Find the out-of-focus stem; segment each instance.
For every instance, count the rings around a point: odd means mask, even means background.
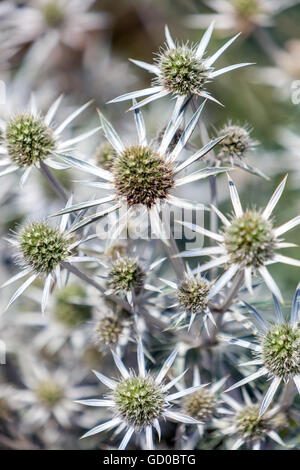
[[[41,172],[46,178],[54,190],[60,198],[67,202],[68,198],[68,197],[63,187],[53,174],[47,165],[46,165],[41,160],[40,165],[40,170]]]
[[[176,241],[175,240],[170,227],[168,227],[169,234],[169,245],[165,244],[164,245],[165,248],[169,259],[171,263],[176,274],[178,280],[180,281],[183,279],[185,270],[184,264],[182,258],[178,257],[174,258],[179,252]],[[167,222],[165,214],[162,215],[163,219],[163,223],[166,227]]]
[[[93,279],[81,271],[70,263],[66,262],[61,262],[61,266],[69,271],[82,280],[88,284],[93,286],[94,287],[103,294],[104,294],[107,299],[117,304],[130,313],[132,313],[132,309],[130,305],[125,301],[119,297],[115,295],[109,294],[111,295],[105,295],[105,289]]]

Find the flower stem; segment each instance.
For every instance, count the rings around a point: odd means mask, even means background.
[[[125,301],[119,297],[115,295],[107,295],[105,294],[105,290],[103,287],[90,277],[78,269],[70,263],[63,261],[62,263],[61,261],[61,266],[88,284],[93,286],[94,287],[103,294],[104,294],[107,299],[117,304],[127,311],[127,312],[132,313],[132,309],[130,305]]]
[[[67,202],[68,198],[68,197],[63,187],[57,179],[53,174],[49,168],[45,163],[41,161],[40,164],[40,170],[42,174],[43,174],[50,184],[54,190],[60,198]]]

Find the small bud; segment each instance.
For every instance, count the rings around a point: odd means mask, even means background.
[[[208,81],[209,72],[211,72],[211,69],[207,67],[202,59],[198,59],[196,53],[196,49],[185,45],[180,45],[175,48],[166,50],[161,53],[158,59],[157,64],[160,70],[160,74],[157,81],[167,90],[172,93],[181,95],[198,94],[203,90],[204,86]]]
[[[204,278],[199,276],[195,277],[191,276],[190,277],[186,276],[179,287],[177,293],[177,298],[179,303],[182,308],[186,310],[190,314],[197,313],[203,310],[207,307],[208,301],[207,297],[209,293],[210,289],[210,283]]]
[[[183,406],[184,409],[187,414],[188,415],[204,423],[210,421],[216,411],[217,401],[216,397],[212,393],[211,391],[205,388],[202,388],[191,394],[185,398]]]
[[[112,348],[118,343],[123,332],[124,326],[124,321],[115,314],[108,314],[96,322],[94,329],[94,342],[98,347],[101,352],[106,348]]]
[[[133,289],[137,295],[140,292],[143,286],[144,282],[145,273],[139,265],[136,260],[128,257],[122,258],[120,257],[113,263],[112,268],[108,276],[108,282],[107,280],[108,287],[112,289],[114,293],[125,293],[129,292]]]

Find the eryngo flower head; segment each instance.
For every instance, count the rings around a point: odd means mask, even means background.
[[[108,348],[113,349],[121,343],[123,337],[125,340],[125,334],[128,329],[129,324],[123,316],[119,313],[114,312],[114,313],[111,312],[106,314],[102,315],[94,321],[93,334],[93,342],[101,352]]]
[[[75,221],[69,225],[69,216],[62,217],[60,225],[56,227],[51,226],[48,221],[34,221],[29,223],[25,223],[14,237],[8,240],[15,249],[16,259],[22,270],[6,282],[2,287],[6,286],[22,278],[29,276],[26,280],[10,299],[7,309],[39,276],[45,279],[42,301],[42,312],[44,312],[48,299],[50,291],[57,281],[61,282],[61,269],[67,267],[64,263],[90,261],[96,259],[85,256],[78,256],[78,248],[84,239],[75,239],[72,232]],[[72,202],[72,196],[67,203],[67,208]]]
[[[237,339],[228,341],[247,348],[254,352],[257,358],[253,363],[261,365],[258,371],[235,384],[226,391],[228,391],[245,384],[261,376],[268,376],[272,379],[271,384],[262,402],[260,412],[260,416],[266,411],[272,400],[281,382],[295,381],[294,382],[300,394],[300,333],[299,322],[300,300],[300,286],[298,286],[293,302],[290,320],[289,322],[285,321],[279,304],[275,296],[273,296],[276,316],[276,321],[272,324],[263,319],[255,308],[247,304],[246,305],[252,314],[254,323],[258,330],[256,337],[257,342],[253,343],[246,341]]]
[[[188,15],[186,19],[187,25],[193,28],[206,28],[211,21],[215,21],[216,29],[228,32],[231,35],[233,30],[237,31],[241,31],[245,34],[250,34],[257,26],[266,27],[273,25],[273,17],[281,11],[286,9],[295,3],[295,0],[225,0],[214,2],[207,0],[205,2],[209,8],[213,9],[215,13]]]
[[[183,408],[189,416],[193,417],[201,422],[205,423],[210,421],[216,412],[217,406],[217,398],[208,388],[204,388],[197,391],[185,398],[183,404]]]
[[[246,156],[247,152],[253,149],[256,144],[250,137],[251,129],[247,126],[234,125],[230,122],[218,131],[218,135],[224,135],[225,137],[219,145],[217,153],[217,158],[223,161],[228,161],[232,162],[235,158],[242,159]]]
[[[209,307],[210,294],[213,284],[204,277],[193,274],[189,266],[187,265],[186,270],[182,279],[182,280],[175,282],[160,278],[163,283],[171,289],[170,292],[175,298],[175,304],[171,305],[180,311],[174,315],[175,319],[175,327],[179,325],[183,319],[189,317],[188,329],[190,329],[196,317],[200,316],[202,322],[208,332],[207,319],[209,319],[214,325],[215,323],[214,318]],[[168,290],[166,290],[166,295],[168,295]],[[179,255],[182,256],[183,252]]]
[[[125,293],[133,291],[137,294],[140,292],[144,284],[145,273],[139,264],[137,260],[129,257],[118,257],[112,264],[111,270],[108,275],[107,283],[109,288],[116,294],[121,293]]]
[[[138,60],[131,61],[156,76],[153,82],[152,87],[123,95],[112,100],[109,102],[118,102],[145,96],[149,96],[147,98],[138,103],[133,105],[131,109],[135,109],[161,97],[171,94],[177,98],[177,106],[179,109],[188,97],[192,95],[207,98],[217,102],[205,89],[206,84],[217,77],[235,69],[250,65],[250,63],[240,63],[217,70],[213,67],[216,61],[238,36],[238,34],[226,43],[210,57],[205,57],[207,47],[213,31],[214,25],[212,22],[199,43],[193,45],[176,43],[172,38],[168,28],[165,27],[166,45],[157,56],[153,64],[149,64]]]
[[[254,210],[247,210],[239,217],[233,217],[229,226],[224,229],[224,241],[227,252],[230,256],[230,263],[234,263],[245,264],[245,266],[258,268],[263,265],[274,256],[276,248],[276,239],[273,230],[273,226],[271,221],[265,219],[260,211]]]
[[[213,233],[201,227],[185,222],[179,223],[197,232],[210,237],[218,242],[219,246],[210,249],[208,254],[206,249],[195,250],[195,255],[191,251],[189,256],[196,256],[209,254],[213,256],[219,253],[219,257],[204,264],[194,271],[200,273],[214,266],[219,266],[223,265],[229,267],[213,286],[210,295],[214,295],[236,275],[240,270],[244,271],[246,288],[252,293],[252,273],[258,271],[270,290],[282,301],[282,297],[279,289],[266,267],[270,263],[279,262],[300,267],[300,261],[276,253],[278,249],[294,246],[293,244],[283,242],[281,235],[300,224],[300,215],[279,227],[275,227],[271,215],[283,192],[287,177],[287,175],[278,186],[264,210],[243,210],[234,182],[229,177],[229,187],[234,213],[230,220],[216,208],[212,207],[224,224],[224,231],[219,233]]]
[[[185,396],[199,389],[202,386],[193,387],[177,392],[169,394],[168,390],[180,380],[181,376],[174,379],[170,382],[165,382],[165,378],[177,355],[177,351],[173,352],[166,361],[156,376],[152,374],[145,369],[145,361],[143,349],[141,342],[139,342],[137,354],[138,364],[138,374],[132,371],[128,371],[118,355],[113,353],[114,360],[119,370],[121,377],[117,380],[112,380],[102,374],[95,372],[97,378],[111,390],[110,395],[105,399],[98,399],[80,400],[76,402],[91,406],[99,406],[108,407],[112,409],[114,416],[111,420],[95,427],[85,434],[83,437],[87,437],[98,433],[108,429],[112,429],[122,425],[122,429],[126,429],[125,435],[118,449],[125,449],[134,432],[138,433],[145,432],[147,449],[153,449],[153,429],[154,427],[160,437],[160,428],[159,421],[163,419],[169,419],[183,423],[190,424],[197,424],[196,420],[177,411],[171,408],[171,402]]]
[[[174,185],[174,172],[171,164],[163,159],[163,157],[156,152],[149,146],[134,145],[127,148],[119,155],[115,159],[113,167],[114,183],[117,194],[122,198],[124,198],[129,206],[140,204],[144,205],[150,209],[158,200],[163,200],[167,198],[170,190]]]
[[[61,232],[56,228],[51,227],[47,222],[34,222],[23,226],[18,236],[18,242],[23,266],[31,267],[37,274],[48,274],[56,268],[61,262],[66,260],[70,253],[70,249],[71,241]]]
[[[47,158],[55,148],[55,142],[51,128],[45,124],[41,118],[28,113],[23,113],[16,116],[9,121],[6,128],[5,143],[7,147],[8,154],[13,164],[14,163],[20,167],[27,167]]]
[[[81,370],[73,368],[71,371],[61,366],[50,370],[44,367],[40,362],[37,363],[37,357],[30,357],[31,361],[29,363],[21,362],[22,372],[22,379],[26,388],[21,389],[16,391],[15,397],[21,410],[27,415],[27,425],[29,424],[32,429],[39,429],[49,423],[50,420],[56,422],[64,428],[71,426],[72,418],[79,407],[74,403],[74,399],[79,392],[86,396],[94,392],[94,387],[79,386],[84,377]]]
[[[269,410],[262,416],[260,413],[261,396],[259,392],[255,391],[256,400],[254,402],[244,387],[242,390],[244,401],[242,404],[234,398],[230,397],[226,394],[221,395],[224,401],[230,408],[230,411],[223,411],[225,415],[224,421],[220,420],[220,424],[223,434],[236,436],[236,440],[232,446],[232,450],[236,450],[244,445],[255,450],[260,449],[261,443],[265,441],[269,438],[283,446],[285,445],[279,436],[278,431],[288,424],[284,414],[280,411],[279,407],[275,407]]]
[[[50,51],[62,43],[74,49],[81,49],[84,44],[84,36],[90,31],[94,31],[105,28],[109,23],[108,16],[102,13],[88,11],[95,0],[82,2],[78,0],[28,0],[22,8],[17,7],[9,12],[6,16],[3,22],[5,44],[15,48],[33,42],[37,42],[44,38],[49,40],[46,41]],[[43,51],[45,51],[45,44],[43,44]],[[55,41],[53,37],[55,32]]]
[[[176,188],[226,170],[225,168],[205,168],[188,175],[179,177],[179,173],[204,156],[223,139],[223,135],[213,140],[190,156],[183,162],[179,161],[180,155],[194,130],[205,104],[203,102],[187,124],[174,148],[172,141],[175,135],[183,121],[186,105],[176,112],[168,124],[159,145],[149,144],[147,140],[145,125],[141,111],[136,109],[134,113],[138,137],[138,143],[133,145],[125,145],[109,122],[100,114],[102,127],[108,141],[113,148],[115,153],[112,168],[108,170],[71,156],[63,154],[56,154],[66,163],[95,176],[99,177],[99,182],[91,182],[90,186],[109,191],[107,196],[91,201],[86,201],[58,212],[56,215],[102,205],[108,203],[115,203],[91,216],[85,218],[77,224],[77,229],[120,209],[125,211],[119,223],[119,234],[128,226],[128,219],[134,219],[135,215],[142,209],[144,214],[149,215],[153,235],[165,241],[169,238],[161,221],[159,213],[167,204],[181,208],[194,208],[199,206],[190,202],[182,200],[176,196]],[[108,238],[115,238],[113,230]]]
[[[0,173],[0,177],[19,170],[24,171],[21,180],[22,186],[27,179],[33,167],[40,169],[42,165],[46,165],[51,168],[58,169],[66,169],[65,165],[55,159],[54,153],[60,151],[67,150],[71,150],[75,144],[87,138],[99,130],[97,128],[76,137],[64,140],[60,136],[70,123],[90,105],[90,101],[69,115],[61,124],[57,125],[53,124],[56,113],[61,102],[62,96],[60,96],[50,107],[48,111],[45,115],[37,111],[34,99],[33,98],[29,108],[8,118],[1,129],[1,155],[0,163],[3,168]]]
[[[214,427],[214,421],[221,411],[220,405],[222,401],[220,398],[220,391],[227,379],[226,377],[210,384],[206,384],[201,388],[190,394],[182,400],[182,408],[183,412],[198,420],[199,424],[197,426],[201,438],[204,435],[206,428],[212,424]],[[193,387],[199,386],[202,382],[199,368],[195,366],[193,372],[193,381],[192,383]],[[184,388],[179,382],[176,386],[179,391]]]

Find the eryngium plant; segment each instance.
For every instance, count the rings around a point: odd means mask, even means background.
[[[276,14],[294,1],[226,0],[205,3],[213,11],[188,17],[188,24],[205,28],[200,40],[174,40],[166,26],[164,42],[150,64],[138,59],[132,62],[152,75],[146,89],[133,90],[134,67],[114,55],[121,41],[123,49],[134,31],[133,49],[142,25],[150,38],[161,43],[141,2],[123,2],[114,26],[114,48],[108,47],[103,28],[110,28],[109,16],[101,13],[95,0],[29,0],[25,2],[0,2],[0,68],[7,83],[0,82],[0,232],[8,246],[0,255],[1,302],[11,308],[0,319],[0,449],[114,449],[145,450],[278,449],[299,447],[300,340],[300,283],[296,291],[289,319],[286,315],[290,299],[287,287],[298,284],[300,264],[297,243],[300,218],[297,206],[299,140],[293,124],[293,109],[283,101],[299,98],[295,82],[299,75],[298,40],[289,41],[282,51],[264,26],[275,26]],[[140,41],[139,56],[150,57],[153,41]],[[258,90],[260,83],[272,85],[272,96]],[[144,17],[127,28],[122,12],[129,18]],[[280,129],[280,115],[289,109],[289,118]],[[258,58],[270,66],[248,68]],[[159,26],[160,2],[155,2],[155,17]],[[275,41],[288,36],[281,25]],[[289,185],[281,173],[290,167]],[[120,113],[128,100],[131,113]],[[284,238],[295,227],[295,240]],[[124,93],[110,101],[119,105],[103,105],[116,94]],[[176,19],[176,2],[172,2],[172,18]],[[275,188],[269,201],[267,184]],[[120,42],[120,24],[127,29]],[[100,106],[98,111],[91,106],[91,97]],[[232,213],[227,214],[228,200],[232,203]],[[281,22],[292,30],[293,21]],[[213,35],[214,28],[222,30],[222,35]],[[78,96],[87,103],[78,107]],[[252,46],[244,48],[249,35]],[[281,249],[292,249],[285,257]],[[224,29],[230,36],[223,41]],[[262,49],[256,55],[255,43]],[[279,201],[285,188],[285,200]]]

